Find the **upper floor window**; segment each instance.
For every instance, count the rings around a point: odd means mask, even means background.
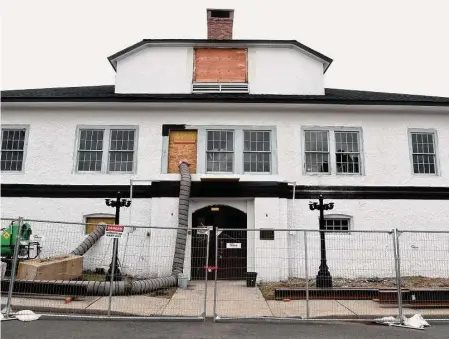
[[[82,172],[133,172],[135,169],[135,158],[136,128],[99,128],[81,127],[78,133],[77,164],[77,171]]]
[[[6,127],[2,129],[2,136],[1,159],[1,171],[6,171],[19,172],[23,170],[24,166],[24,158],[27,132],[27,128],[16,128],[12,127],[10,128]]]
[[[320,173],[329,174],[333,173],[342,174],[362,174],[361,159],[361,152],[360,131],[352,128],[321,128],[304,130],[304,151],[305,155],[304,166],[306,173]]]
[[[247,49],[237,48],[196,48],[194,52],[194,60],[192,88],[192,93],[248,93],[249,89],[248,85],[247,54]]]
[[[207,173],[272,173],[272,131],[268,130],[248,130],[243,128],[230,130],[224,129],[215,129],[207,130],[206,169]]]
[[[271,133],[268,131],[250,131],[244,130],[244,172],[264,172],[269,173],[271,170]]]
[[[435,137],[435,132],[423,131],[410,131],[411,147],[412,156],[413,172],[415,174],[437,174],[436,152]]]
[[[207,155],[206,153],[207,161],[207,172],[233,172],[234,154],[234,132],[225,130],[208,130],[207,133]]]
[[[328,131],[305,131],[305,150],[306,172],[314,172],[329,173],[329,150]]]

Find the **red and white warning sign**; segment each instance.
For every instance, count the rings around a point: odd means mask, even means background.
[[[124,230],[124,226],[118,225],[107,225],[106,228],[105,233],[107,237],[117,238],[121,238],[122,235]]]

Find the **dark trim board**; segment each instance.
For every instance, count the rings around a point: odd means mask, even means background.
[[[169,136],[170,131],[181,130],[185,130],[186,126],[185,125],[163,124],[162,127],[162,136]]]
[[[320,193],[327,199],[377,199],[432,200],[449,200],[449,187],[386,186],[306,186],[296,185],[295,199],[317,199]],[[10,197],[63,198],[110,198],[115,196],[118,190],[125,196],[129,196],[129,185],[43,185],[23,184],[1,184],[1,197]],[[235,182],[196,182],[192,182],[191,197],[225,197],[229,198],[236,197],[240,198],[271,197],[293,199],[293,188],[284,182],[269,181]],[[149,185],[133,185],[133,198],[139,199],[157,197],[179,197],[179,181],[157,181]]]

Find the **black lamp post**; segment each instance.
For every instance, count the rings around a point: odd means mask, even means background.
[[[333,202],[326,204],[323,203],[323,197],[321,194],[319,197],[319,204],[315,202],[314,203],[310,202],[309,207],[311,211],[318,209],[320,212],[319,226],[320,230],[321,257],[321,261],[316,279],[316,286],[322,288],[332,288],[332,278],[330,274],[329,269],[327,265],[326,253],[325,238],[325,231],[324,210],[332,210],[334,206]]]
[[[120,214],[120,207],[128,207],[131,205],[131,201],[127,199],[121,199],[121,195],[120,192],[117,192],[116,200],[106,199],[106,205],[108,206],[115,207],[115,224],[119,226]],[[115,253],[115,267],[113,275],[113,281],[121,281],[121,273],[119,268],[118,259],[118,239],[114,237],[113,242],[113,253]],[[113,267],[113,260],[112,258],[106,278],[106,281],[110,281],[111,276]]]

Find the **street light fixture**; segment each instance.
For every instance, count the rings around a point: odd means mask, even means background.
[[[128,207],[131,205],[131,201],[127,199],[121,199],[121,195],[120,192],[117,192],[116,200],[112,200],[112,202],[110,198],[105,199],[106,205],[111,207],[115,207],[115,224],[119,226],[120,214],[120,207]],[[113,274],[113,281],[121,281],[121,274],[118,262],[118,239],[114,237],[113,242],[113,253],[115,253],[115,263],[114,268],[115,266],[114,273],[112,272],[113,268],[113,258],[111,261],[108,272],[106,276],[106,281],[110,281],[111,275]]]
[[[320,288],[332,288],[332,278],[330,274],[329,269],[327,265],[326,253],[325,236],[325,229],[324,210],[332,210],[334,206],[333,202],[326,204],[323,203],[323,197],[321,194],[319,197],[319,203],[313,202],[309,202],[309,208],[311,211],[319,209],[320,213],[319,226],[320,231],[320,235],[321,261],[316,279],[316,286]]]

